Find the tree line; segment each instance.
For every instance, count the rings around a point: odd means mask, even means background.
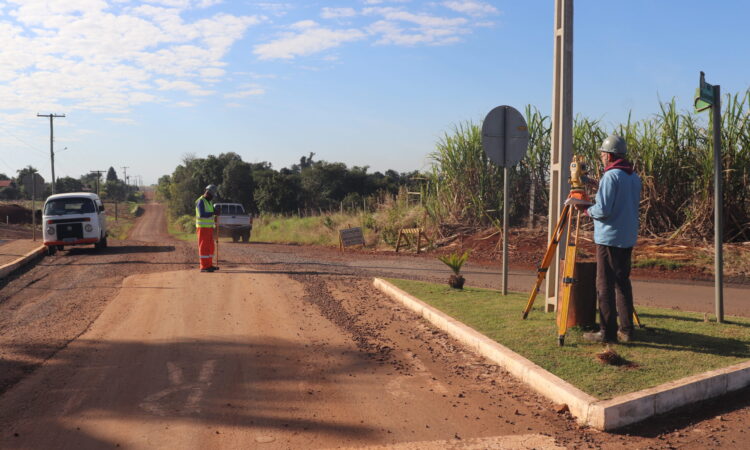
[[[369,198],[381,193],[393,195],[398,192],[399,187],[415,185],[418,172],[400,173],[393,170],[369,173],[369,167],[347,167],[345,163],[314,160],[315,153],[300,157],[299,163],[276,171],[269,162],[251,163],[243,161],[240,155],[231,152],[199,158],[187,154],[171,175],[164,175],[158,180],[157,191],[160,198],[166,201],[172,217],[194,214],[195,202],[208,184],[218,185],[218,201],[241,203],[247,211],[254,213],[293,214],[309,214],[332,210],[364,208]]]
[[[130,185],[119,178],[115,169],[110,166],[103,181],[100,173],[95,172],[84,174],[77,178],[66,176],[57,178],[55,185],[55,193],[84,192],[98,193],[102,199],[112,201],[140,201],[143,197],[137,186]],[[34,173],[38,173],[37,169],[30,165],[17,171],[17,175],[12,178],[0,172],[0,181],[6,181],[7,186],[0,187],[0,200],[11,200],[32,199],[32,186],[24,184],[28,176]],[[52,194],[52,188],[50,183],[45,183],[42,192],[36,192],[37,199],[43,199]]]

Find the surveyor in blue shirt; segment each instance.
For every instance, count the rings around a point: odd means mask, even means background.
[[[584,338],[589,341],[604,342],[630,341],[633,337],[633,297],[630,279],[632,249],[636,243],[639,225],[639,210],[641,187],[641,180],[634,171],[633,166],[626,158],[627,148],[625,140],[619,136],[612,134],[604,140],[599,150],[604,169],[604,173],[600,181],[594,204],[587,209],[587,213],[594,221],[594,239],[597,249],[597,294],[599,307],[600,331],[596,333],[585,333]]]

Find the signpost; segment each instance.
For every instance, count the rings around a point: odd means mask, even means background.
[[[27,189],[31,188],[32,208],[31,207],[32,217],[32,238],[34,242],[36,239],[36,226],[35,203],[37,192],[42,193],[44,189],[44,178],[35,172],[23,176],[22,183]]]
[[[504,168],[503,175],[503,247],[502,254],[502,295],[507,295],[508,267],[507,258],[508,248],[507,242],[508,232],[508,191],[509,167],[520,161],[526,155],[529,139],[528,126],[522,114],[511,106],[502,105],[495,108],[488,113],[484,120],[482,127],[482,146],[489,159],[499,166]]]
[[[715,216],[714,220],[715,234],[715,312],[718,323],[723,322],[723,215],[722,163],[721,156],[721,103],[720,86],[710,84],[705,82],[705,74],[701,70],[700,75],[699,86],[696,91],[694,106],[697,113],[710,108],[712,112],[711,120],[712,124],[714,165],[714,208]]]
[[[363,233],[361,227],[356,227],[352,228],[343,229],[339,230],[340,251],[343,252],[344,248],[349,246],[360,245],[364,246],[365,244]]]

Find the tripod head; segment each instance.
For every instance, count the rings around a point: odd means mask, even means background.
[[[585,183],[588,179],[588,167],[583,157],[578,155],[574,155],[570,164],[570,176],[569,181],[571,188],[569,197],[590,202],[590,198],[586,192]]]

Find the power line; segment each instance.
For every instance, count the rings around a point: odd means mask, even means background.
[[[6,128],[0,125],[0,130],[4,131],[4,132],[32,150],[36,152],[41,156],[45,155],[44,151],[41,150],[33,146],[20,138],[16,135],[7,130]]]

